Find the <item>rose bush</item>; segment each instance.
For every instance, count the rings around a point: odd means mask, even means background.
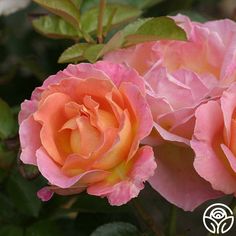
[[[133,68],[144,77],[146,83],[147,97],[148,102],[152,111],[154,122],[154,129],[145,142],[156,147],[157,163],[157,168],[155,174],[149,181],[154,188],[169,201],[186,210],[192,210],[206,200],[220,196],[222,193],[214,190],[221,190],[216,188],[199,176],[193,165],[195,155],[190,146],[190,141],[193,135],[195,124],[195,112],[198,107],[210,100],[217,100],[236,78],[235,48],[236,38],[236,25],[233,21],[227,20],[210,21],[205,23],[192,22],[188,17],[182,15],[178,15],[173,18],[177,24],[185,30],[188,40],[186,41],[164,40],[144,43],[125,49],[121,49],[110,53],[105,56],[105,60],[120,63],[124,63]],[[207,129],[206,125],[202,129]]]
[[[124,66],[114,64],[107,62],[99,62],[93,65],[89,64],[69,65],[66,69],[48,78],[41,87],[35,89],[30,100],[26,100],[22,104],[19,116],[20,127],[19,131],[22,150],[20,158],[24,163],[36,165],[41,173],[49,182],[49,186],[42,189],[38,194],[43,200],[47,200],[51,197],[53,192],[64,195],[78,193],[86,189],[88,194],[107,197],[111,205],[120,205],[137,196],[140,190],[144,187],[143,182],[153,175],[156,165],[151,147],[145,146],[139,148],[140,141],[150,133],[153,124],[150,109],[144,97],[145,93],[145,88],[143,80],[135,71]]]

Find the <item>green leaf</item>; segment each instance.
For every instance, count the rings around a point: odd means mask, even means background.
[[[79,12],[77,8],[71,1],[65,0],[32,0],[48,10],[49,11],[61,17],[76,27],[80,26],[79,25]]]
[[[108,41],[100,52],[99,55],[99,57],[101,57],[107,53],[111,51],[116,50],[122,47],[125,41],[125,38],[127,35],[135,33],[139,27],[147,21],[149,20],[148,18],[146,19],[139,19],[132,23],[131,23],[125,27],[125,28],[118,32]]]
[[[0,219],[8,220],[12,218],[14,215],[14,211],[13,204],[4,194],[0,193]]]
[[[20,175],[16,173],[14,173],[9,179],[8,183],[7,184],[7,191],[12,201],[15,205],[18,210],[24,214],[36,217],[38,216],[41,206],[41,201],[37,198],[36,191],[37,191],[34,185],[30,182],[25,179]]]
[[[86,43],[78,43],[68,48],[63,52],[58,60],[58,63],[65,63],[74,62],[78,62],[85,59],[84,58],[83,56],[85,49],[90,45]]]
[[[137,2],[136,4],[140,9],[149,8],[163,1],[164,0],[138,0],[134,1],[132,0],[128,0],[127,3],[134,4],[136,2]]]
[[[142,9],[148,8],[159,3],[163,1],[164,0],[107,0],[107,3],[110,4],[115,4],[113,3],[128,5],[133,6],[137,8]],[[86,11],[91,8],[94,7],[98,6],[99,2],[99,0],[85,0],[87,1],[82,1],[81,7],[82,11]]]
[[[9,225],[5,226],[1,226],[0,231],[0,236],[23,236],[24,234],[24,233],[23,229],[17,226],[12,225]]]
[[[91,235],[92,236],[130,236],[137,236],[141,235],[137,228],[133,225],[129,223],[119,222],[115,222],[113,223],[109,223],[101,226],[96,229]]]
[[[61,236],[62,234],[56,222],[48,220],[43,220],[38,222],[37,222],[32,225],[28,228],[27,227],[26,232],[25,236]]]
[[[58,60],[58,63],[67,63],[71,62],[75,63],[88,60],[88,61],[93,63],[99,58],[99,54],[102,49],[105,46],[102,44],[96,44],[78,43],[80,44],[76,44],[70,47],[63,52]]]
[[[78,38],[78,34],[75,28],[70,24],[65,21],[59,17],[55,16],[51,15],[53,16],[43,16],[38,18],[34,20],[33,21],[32,23],[36,31],[47,36],[47,37],[56,38],[70,38],[74,39]]]
[[[100,52],[104,46],[104,44],[94,44],[96,45],[92,45],[87,48],[84,52],[84,55],[83,55],[85,59],[86,59],[90,62],[92,63],[96,62],[97,58],[98,59]]]
[[[80,9],[81,3],[82,5],[83,0],[69,0],[78,8],[76,9]]]
[[[129,205],[125,205],[117,207],[113,206],[110,205],[106,199],[81,193],[77,198],[77,201],[72,205],[71,210],[80,212],[107,213],[126,213],[130,211],[130,209]]]
[[[0,168],[0,183],[2,183],[7,175],[7,170],[3,169]],[[1,212],[1,208],[0,206],[0,210]],[[0,202],[0,204],[1,204],[1,203]]]
[[[134,7],[122,5],[114,4],[112,5],[106,5],[103,18],[103,27],[105,27],[109,24],[110,24],[112,28],[120,24],[126,23],[136,18],[141,15],[142,12],[138,9]],[[81,26],[84,32],[92,33],[96,32],[97,28],[97,22],[99,10],[98,7],[96,7],[89,10],[82,14],[81,19]],[[111,23],[109,22],[111,18],[112,15],[112,19]]]
[[[99,56],[103,56],[108,52],[121,48],[125,46],[131,46],[128,44],[134,44],[149,41],[164,39],[187,40],[186,34],[171,18],[165,17],[157,17],[155,18],[151,18],[139,19],[133,22],[128,25],[123,29],[115,34],[107,43],[101,51]]]
[[[16,130],[16,123],[14,119],[13,115],[10,108],[6,102],[4,102],[0,97],[0,109],[1,113],[0,118],[0,139],[5,139],[15,134]]]
[[[125,46],[129,46],[135,44],[150,41],[161,40],[165,39],[170,40],[187,40],[187,38],[186,34],[184,30],[178,26],[176,24],[174,20],[168,17],[156,17],[158,18],[154,18],[150,19],[140,26],[134,34],[128,35],[125,39]]]
[[[12,164],[16,158],[17,154],[13,151],[9,150],[6,149],[5,144],[4,146],[1,142],[0,144],[0,167],[3,168],[7,168],[11,167]]]

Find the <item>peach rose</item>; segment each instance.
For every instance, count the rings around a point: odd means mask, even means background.
[[[143,76],[146,84],[147,95],[146,96],[152,112],[154,123],[154,128],[148,138],[144,142],[150,145],[157,146],[156,153],[157,168],[154,175],[149,181],[154,188],[169,201],[186,210],[192,210],[206,200],[220,196],[219,192],[213,190],[210,184],[199,176],[193,166],[194,154],[190,146],[190,141],[192,137],[195,125],[195,111],[200,105],[212,100],[217,100],[236,78],[236,26],[235,22],[228,20],[211,21],[204,23],[193,22],[187,17],[182,15],[178,15],[173,18],[179,26],[185,30],[188,40],[186,41],[164,40],[144,43],[125,49],[121,49],[110,53],[105,56],[105,60],[119,63],[123,63],[135,69],[139,74]]]
[[[151,147],[145,146],[139,148],[140,141],[150,133],[153,124],[150,109],[144,97],[145,93],[144,82],[135,71],[124,66],[114,64],[107,62],[99,62],[93,65],[89,64],[70,65],[64,70],[48,78],[41,87],[37,88],[33,93],[31,99],[23,102],[19,116],[20,128],[19,132],[22,151],[20,158],[24,163],[36,165],[41,173],[49,182],[49,186],[40,190],[38,194],[43,200],[47,200],[51,197],[53,192],[64,195],[78,193],[86,189],[88,194],[107,197],[111,205],[120,205],[137,196],[140,190],[144,187],[143,182],[153,175],[156,165]]]
[[[224,91],[222,97],[217,101],[210,101],[200,106],[196,111],[196,123],[194,131],[194,135],[192,140],[191,145],[196,154],[194,161],[194,166],[200,176],[211,183],[212,187],[217,190],[221,191],[226,194],[233,194],[236,196],[236,127],[236,83],[233,83],[228,90]]]

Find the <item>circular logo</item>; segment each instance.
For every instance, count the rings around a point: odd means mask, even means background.
[[[234,223],[234,219],[233,212],[227,205],[220,203],[217,203],[210,205],[205,211],[203,215],[203,222],[205,227],[210,233],[215,234],[223,234],[229,231],[232,227]]]

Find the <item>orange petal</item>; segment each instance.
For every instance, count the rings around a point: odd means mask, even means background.
[[[123,122],[120,129],[119,135],[119,139],[117,142],[105,156],[103,156],[95,163],[93,167],[96,168],[106,170],[113,168],[113,167],[118,165],[121,161],[126,159],[128,156],[129,150],[133,140],[132,139],[132,128],[131,123],[129,118],[129,114],[127,110],[125,110],[123,116]]]
[[[235,156],[236,154],[236,144],[235,146],[236,140],[236,121],[233,119],[232,118],[231,125],[231,136],[230,143],[229,147],[231,151],[232,151]]]
[[[88,118],[84,116],[82,116],[77,119],[76,120],[78,126],[78,130],[76,130],[72,131],[71,138],[71,145],[73,152],[77,153],[84,156],[88,156],[94,151],[95,151],[101,142],[100,134],[96,128],[92,126],[91,125]]]
[[[54,93],[46,98],[44,102],[40,104],[38,111],[34,113],[34,119],[43,125],[40,134],[40,138],[43,146],[46,150],[53,160],[59,164],[63,164],[64,160],[64,158],[61,154],[59,149],[61,148],[56,144],[55,139],[58,133],[58,131],[66,119],[64,112],[64,108],[65,104],[66,103],[70,101],[70,97],[62,93]]]
[[[65,103],[65,113],[68,119],[74,118],[75,116],[80,115],[80,107],[82,106],[77,103],[72,101],[70,103],[69,101],[66,105]]]

